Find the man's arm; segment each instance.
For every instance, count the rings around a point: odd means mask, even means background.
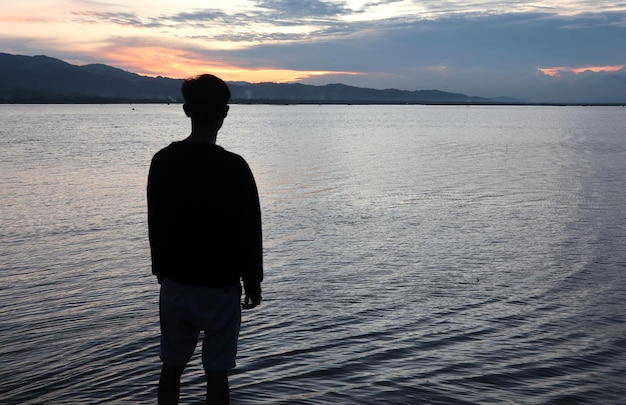
[[[261,303],[261,284],[263,280],[262,237],[262,229],[260,205],[257,187],[252,173],[247,163],[244,166],[243,180],[240,194],[242,203],[241,221],[243,240],[243,253],[245,258],[242,271],[242,278],[244,286],[245,296],[243,307],[245,309],[253,308]]]
[[[244,302],[242,305],[242,309],[250,309],[254,308],[260,304],[262,300],[262,296],[261,295],[249,296],[247,293],[245,296]]]
[[[159,285],[162,281],[163,276],[160,270],[162,260],[158,259],[162,251],[162,237],[160,207],[161,203],[159,195],[159,181],[158,166],[153,158],[148,175],[147,188],[147,200],[148,222],[149,241],[151,252],[152,268],[152,272],[157,278]]]

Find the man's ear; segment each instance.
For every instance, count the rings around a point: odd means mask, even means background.
[[[228,105],[226,105],[224,111],[224,118],[226,117],[229,111],[230,106]]]
[[[191,117],[189,110],[189,108],[187,104],[183,104],[183,109],[187,117]]]

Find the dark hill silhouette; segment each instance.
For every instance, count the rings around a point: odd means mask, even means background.
[[[182,80],[162,77],[147,77],[102,64],[93,64],[77,66],[46,56],[23,56],[0,53],[0,103],[59,103],[182,102],[180,87]],[[233,103],[340,103],[363,104],[367,103],[412,104],[456,104],[489,103],[494,100],[435,90],[406,91],[394,89],[380,90],[355,87],[341,84],[331,84],[323,86],[316,86],[297,83],[287,84],[230,82]]]
[[[269,100],[290,102],[311,103],[446,103],[487,103],[490,99],[475,97],[470,97],[464,94],[448,93],[436,90],[428,90],[408,91],[393,89],[382,90],[354,87],[341,84],[331,84],[320,86],[313,86],[296,83],[292,84],[258,83],[259,84],[231,85],[233,97],[243,102],[247,100],[258,101],[265,101]]]
[[[7,102],[77,102],[162,101],[177,101],[180,85],[180,80],[161,78],[150,78],[100,64],[77,66],[46,56],[19,56],[0,53],[0,100]]]

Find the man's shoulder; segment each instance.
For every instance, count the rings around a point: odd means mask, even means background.
[[[176,142],[173,142],[168,145],[164,147],[157,151],[154,155],[154,157],[157,157],[175,153],[178,149],[176,145]]]
[[[221,147],[217,147],[214,145],[200,143],[181,141],[172,142],[155,153],[154,157],[161,156],[192,155],[204,154],[214,152],[220,153]]]
[[[231,159],[235,161],[244,162],[245,164],[245,159],[240,155],[227,149],[221,148],[224,155]]]
[[[234,152],[230,151],[219,145],[214,144],[194,143],[182,141],[176,141],[171,143],[155,153],[153,160],[203,159],[207,158],[238,166],[248,166],[246,160],[240,155]]]

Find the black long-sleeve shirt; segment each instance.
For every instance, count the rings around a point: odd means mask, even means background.
[[[197,286],[214,287],[233,285],[243,280],[245,292],[249,295],[260,294],[263,277],[262,254],[261,215],[257,188],[250,168],[242,157],[214,144],[180,141],[171,144],[154,155],[149,172],[147,189],[149,236],[152,259],[152,272],[161,280],[164,276],[180,283]]]

